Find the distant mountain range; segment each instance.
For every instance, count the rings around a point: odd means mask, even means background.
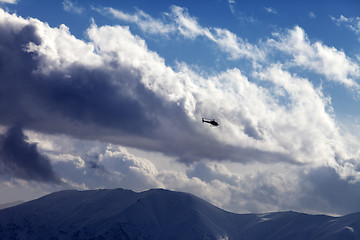
[[[105,240],[121,239],[128,240],[193,240],[197,239],[262,240],[284,240],[339,239],[343,240],[360,239],[360,213],[351,214],[341,217],[334,217],[323,215],[311,215],[293,212],[283,212],[263,214],[234,214],[218,208],[205,201],[190,194],[159,189],[151,190],[139,193],[122,189],[115,189],[111,190],[99,190],[79,191],[71,190],[52,193],[41,198],[12,207],[0,211],[0,240],[33,240],[37,239],[56,240],[68,239]]]

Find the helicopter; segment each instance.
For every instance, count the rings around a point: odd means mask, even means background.
[[[212,126],[216,127],[220,124],[214,119],[212,119],[202,118],[202,123],[205,123],[203,122],[211,124]]]

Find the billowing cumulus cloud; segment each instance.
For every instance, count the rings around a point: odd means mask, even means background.
[[[223,78],[234,77],[257,92],[256,86],[252,84],[235,69],[215,77],[210,81],[218,82],[218,86],[206,83],[207,80],[193,72],[184,65],[175,71],[164,64],[164,60],[155,53],[148,50],[143,40],[131,34],[128,28],[103,26],[99,28],[95,24],[87,31],[92,42],[88,43],[78,40],[70,34],[65,26],[54,29],[36,20],[25,20],[3,12],[3,18],[13,23],[5,26],[16,34],[5,37],[22,40],[20,41],[4,41],[5,48],[4,56],[2,76],[4,102],[13,102],[17,107],[6,104],[2,106],[2,124],[8,125],[15,121],[22,123],[24,127],[46,132],[58,132],[65,133],[78,137],[91,139],[95,138],[157,151],[176,156],[183,161],[191,162],[202,158],[219,159],[232,159],[236,161],[249,161],[253,160],[266,161],[285,161],[292,158],[280,152],[267,152],[256,146],[237,146],[237,142],[218,143],[215,131],[200,131],[204,128],[199,122],[201,114],[215,115],[216,109],[211,106],[210,96],[227,97],[220,88],[227,88],[238,84],[233,80],[222,86]],[[256,131],[247,117],[239,116],[244,123],[245,133],[239,132],[242,137],[257,139]],[[230,96],[227,112],[232,110],[231,104],[235,103],[236,98]],[[24,66],[21,71],[13,69],[15,65]],[[14,62],[4,60],[11,57]],[[209,149],[210,145],[218,147]]]
[[[128,26],[97,26],[95,22],[87,29],[87,42],[73,36],[65,25],[54,28],[36,19],[26,19],[0,11],[0,124],[7,128],[19,124],[34,133],[49,135],[63,134],[70,142],[77,141],[96,146],[88,150],[80,143],[77,150],[65,141],[59,141],[57,147],[49,141],[37,141],[43,154],[49,158],[68,184],[83,188],[121,186],[139,190],[152,187],[161,187],[192,192],[228,209],[239,209],[243,211],[259,211],[283,209],[295,206],[299,209],[312,209],[299,203],[301,188],[301,176],[305,178],[320,169],[329,169],[330,174],[323,175],[335,180],[342,186],[359,182],[359,141],[340,127],[332,113],[331,98],[324,94],[321,87],[291,71],[297,67],[323,75],[325,79],[351,89],[358,89],[359,67],[343,52],[320,43],[308,40],[303,29],[296,27],[267,41],[268,50],[249,43],[228,30],[202,27],[185,9],[173,7],[169,16],[175,21],[169,23],[168,34],[174,31],[189,39],[203,37],[215,43],[233,58],[241,57],[253,61],[258,61],[248,75],[236,68],[210,74],[203,74],[185,63],[179,63],[173,67],[168,66],[163,58],[148,48],[144,39],[133,34]],[[146,158],[140,158],[126,151],[126,147],[158,152],[185,164],[183,169],[161,170]],[[148,19],[150,24],[158,25],[165,24],[138,10],[134,15],[113,11],[124,20],[139,24],[146,32],[150,27],[140,24]],[[231,163],[240,163],[249,168],[257,164],[261,166],[257,173],[234,173],[226,166]],[[309,193],[320,184],[321,178],[312,177],[305,185],[304,192]],[[214,117],[220,122],[220,127],[214,128],[201,123],[201,117]],[[281,54],[285,61],[263,61],[271,58],[273,54]],[[339,203],[330,202],[329,207]],[[320,197],[326,199],[328,195],[324,194]]]
[[[306,79],[294,77],[278,64],[254,73],[254,78],[272,83],[274,87],[267,89],[253,83],[236,68],[212,76],[204,77],[193,71],[185,64],[180,64],[175,70],[165,65],[164,60],[154,52],[148,50],[144,40],[131,34],[128,28],[119,26],[112,27],[108,26],[99,27],[94,24],[88,30],[89,42],[80,41],[70,34],[66,27],[52,28],[34,19],[26,20],[3,12],[2,17],[12,24],[1,25],[3,29],[12,29],[12,35],[4,35],[4,58],[2,66],[3,102],[12,102],[18,106],[3,104],[1,123],[7,125],[17,121],[25,127],[46,132],[59,132],[90,139],[96,138],[121,144],[157,151],[176,156],[182,161],[190,162],[202,159],[228,160],[245,162],[252,161],[284,161],[296,163],[316,162],[324,163],[333,159],[339,150],[335,143],[342,140],[334,121],[327,111],[328,100]],[[218,116],[221,120],[221,128],[204,131],[204,126],[198,123],[202,115],[209,116]],[[310,140],[308,134],[314,135]]]
[[[140,157],[120,146],[91,141],[76,140],[66,137],[37,134],[28,131],[31,141],[39,141],[39,151],[51,160],[56,171],[63,173],[64,181],[76,188],[82,189],[110,187],[119,187],[128,188],[139,191],[147,189],[160,187],[180,191],[190,192],[205,199],[218,206],[235,212],[261,212],[287,210],[303,211],[313,213],[345,214],[356,210],[359,206],[356,196],[359,188],[358,183],[353,183],[341,178],[333,168],[327,167],[317,167],[276,164],[234,165],[234,163],[207,161],[202,161],[179,167],[177,163],[170,159],[154,160]],[[170,164],[166,167],[162,166]]]

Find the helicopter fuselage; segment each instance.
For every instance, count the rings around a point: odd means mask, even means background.
[[[218,126],[219,124],[215,119],[209,120],[202,118],[202,122],[205,123],[203,122],[211,124],[213,126]]]

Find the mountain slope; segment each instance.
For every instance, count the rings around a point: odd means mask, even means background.
[[[13,202],[6,203],[4,204],[0,204],[0,210],[3,209],[11,207],[24,203],[24,201],[15,201]]]
[[[234,214],[220,209],[190,194],[157,189],[138,193],[121,189],[112,190],[70,191],[57,192],[17,206],[0,211],[0,239],[124,239],[244,239],[360,239],[360,213],[337,218],[323,215],[310,215],[292,212],[287,212],[264,214]]]

